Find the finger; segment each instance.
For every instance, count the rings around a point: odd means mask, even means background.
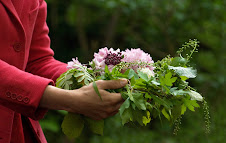
[[[102,92],[100,92],[103,99],[103,100],[112,102],[112,104],[117,104],[124,101],[124,100],[121,95],[120,93],[111,93],[107,91],[103,90],[100,91]]]
[[[123,103],[124,102],[122,102],[118,103],[115,107],[116,107],[114,112],[113,112],[109,115],[112,116],[118,113],[120,108]]]
[[[116,89],[124,87],[128,82],[128,80],[126,79],[121,79],[117,80],[102,80],[96,81],[97,86],[102,89]]]

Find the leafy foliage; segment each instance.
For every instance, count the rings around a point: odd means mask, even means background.
[[[193,142],[198,142],[202,143],[209,142],[224,142],[225,138],[225,133],[222,127],[226,125],[224,110],[225,108],[225,81],[225,55],[224,48],[226,44],[225,39],[225,1],[219,0],[201,0],[197,1],[193,0],[183,1],[177,0],[173,1],[167,0],[160,1],[156,0],[151,1],[149,0],[133,1],[123,0],[99,0],[95,1],[91,0],[86,0],[82,1],[76,0],[60,1],[46,0],[48,4],[48,17],[47,21],[50,28],[51,46],[54,50],[56,59],[66,62],[76,55],[85,63],[91,59],[91,55],[100,47],[106,46],[118,48],[131,47],[142,47],[142,49],[149,53],[156,59],[161,59],[169,53],[173,55],[177,47],[191,37],[198,38],[200,42],[199,54],[191,59],[190,64],[198,69],[198,76],[194,79],[190,80],[186,80],[200,92],[210,104],[210,113],[212,125],[211,129],[212,131],[210,136],[206,136],[202,131],[203,121],[202,108],[196,110],[197,114],[186,113],[181,120],[183,121],[183,130],[180,131],[179,136],[172,136],[169,127],[164,123],[161,125],[159,121],[152,119],[153,124],[147,126],[152,130],[143,130],[124,127],[124,128],[119,127],[120,122],[119,118],[114,117],[105,124],[105,135],[103,138],[88,134],[81,140],[75,140],[79,143],[107,143],[123,143],[127,142],[132,143],[142,142],[145,143],[154,142],[156,143],[169,142],[175,143],[180,142],[188,143]],[[40,121],[48,141],[60,143],[65,141],[59,126],[63,118],[63,114],[53,111],[49,111],[44,120]],[[81,42],[85,40],[88,46],[87,50]],[[80,33],[83,33],[85,38],[80,38]],[[55,136],[61,138],[56,141]],[[78,22],[82,23],[82,28]],[[181,66],[171,64],[171,66]],[[182,86],[186,88],[186,83]],[[186,134],[186,141],[184,135],[184,134]],[[153,81],[155,84],[159,84]]]
[[[95,69],[94,63],[90,62],[91,69],[87,70],[86,66],[79,65],[75,65],[75,68],[69,70],[57,79],[57,86],[66,89],[72,89],[71,87],[79,88],[82,84],[88,85],[93,80],[93,87],[100,98],[101,96],[96,85],[95,80],[114,80],[122,78],[127,78],[130,82],[125,88],[116,90],[108,90],[111,92],[120,92],[125,100],[125,101],[120,108],[120,116],[123,125],[130,123],[137,123],[141,126],[147,125],[151,120],[151,118],[155,118],[163,116],[172,123],[177,122],[181,116],[185,113],[187,108],[192,111],[195,111],[195,108],[200,106],[196,101],[203,101],[203,97],[197,92],[193,91],[192,87],[188,86],[188,82],[184,81],[188,79],[196,77],[196,70],[194,70],[190,67],[188,67],[188,62],[184,62],[182,55],[179,55],[181,59],[170,57],[169,56],[153,65],[157,68],[154,71],[155,75],[149,78],[147,74],[141,70],[134,71],[134,70],[129,68],[125,72],[121,72],[121,69],[126,69],[128,63],[121,63],[117,65],[110,71],[107,65],[105,67],[104,73]],[[85,123],[88,123],[88,126],[93,133],[103,135],[104,121],[97,121],[89,119],[80,115],[74,115],[70,112],[65,118],[62,125],[63,131],[67,136],[78,138],[84,127]],[[189,46],[196,50],[197,45],[191,45]],[[186,61],[190,58],[194,52],[187,56],[189,56]],[[181,66],[174,67],[170,64]],[[176,132],[180,128],[176,127]],[[73,127],[69,125],[73,123]],[[192,40],[190,40],[191,44]]]

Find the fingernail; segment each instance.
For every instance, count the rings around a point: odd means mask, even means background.
[[[120,79],[120,84],[124,86],[124,85],[128,84],[128,80],[126,79]]]

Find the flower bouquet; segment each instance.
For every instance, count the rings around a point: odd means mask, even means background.
[[[203,98],[194,88],[189,85],[188,78],[195,78],[197,73],[193,67],[189,66],[189,62],[192,57],[193,53],[197,52],[198,42],[197,40],[191,40],[185,44],[177,51],[178,57],[172,57],[168,56],[156,62],[152,60],[151,56],[140,49],[128,49],[123,51],[105,48],[99,49],[99,53],[94,53],[94,59],[86,65],[79,62],[77,58],[70,62],[68,62],[68,71],[64,73],[57,79],[56,86],[63,89],[71,90],[79,88],[85,85],[92,84],[98,96],[102,99],[97,87],[95,81],[100,80],[114,80],[124,78],[128,79],[129,83],[124,88],[115,90],[109,90],[107,91],[120,93],[125,101],[121,106],[119,111],[121,119],[122,125],[129,123],[145,126],[150,123],[153,118],[160,119],[164,116],[170,123],[175,125],[174,131],[175,135],[179,129],[179,125],[181,121],[181,117],[188,109],[194,112],[196,107],[200,107],[199,102],[203,102],[203,108],[205,109],[206,131],[209,132],[209,115],[207,103]],[[70,138],[75,138],[80,136],[85,125],[94,133],[103,135],[104,124],[104,120],[93,120],[82,115],[72,113],[68,113],[65,117],[62,124],[62,131]],[[190,48],[189,53],[183,54]]]

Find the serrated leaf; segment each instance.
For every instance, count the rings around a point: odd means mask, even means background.
[[[103,135],[104,124],[104,120],[93,120],[87,117],[86,116],[85,120],[88,125],[89,129],[94,133],[96,134]]]
[[[188,68],[182,67],[177,67],[169,66],[167,67],[171,70],[173,70],[180,76],[184,76],[188,78],[195,78],[197,73],[197,71],[189,67]]]
[[[145,102],[144,99],[143,94],[139,93],[134,93],[132,94],[133,96],[134,101],[133,99],[133,101],[138,109],[141,110],[146,110]]]
[[[64,119],[61,126],[62,128],[62,130],[67,137],[71,139],[74,138],[76,138],[80,136],[84,127],[84,121],[82,117],[80,117],[82,116],[78,114],[68,113],[64,118]]]

